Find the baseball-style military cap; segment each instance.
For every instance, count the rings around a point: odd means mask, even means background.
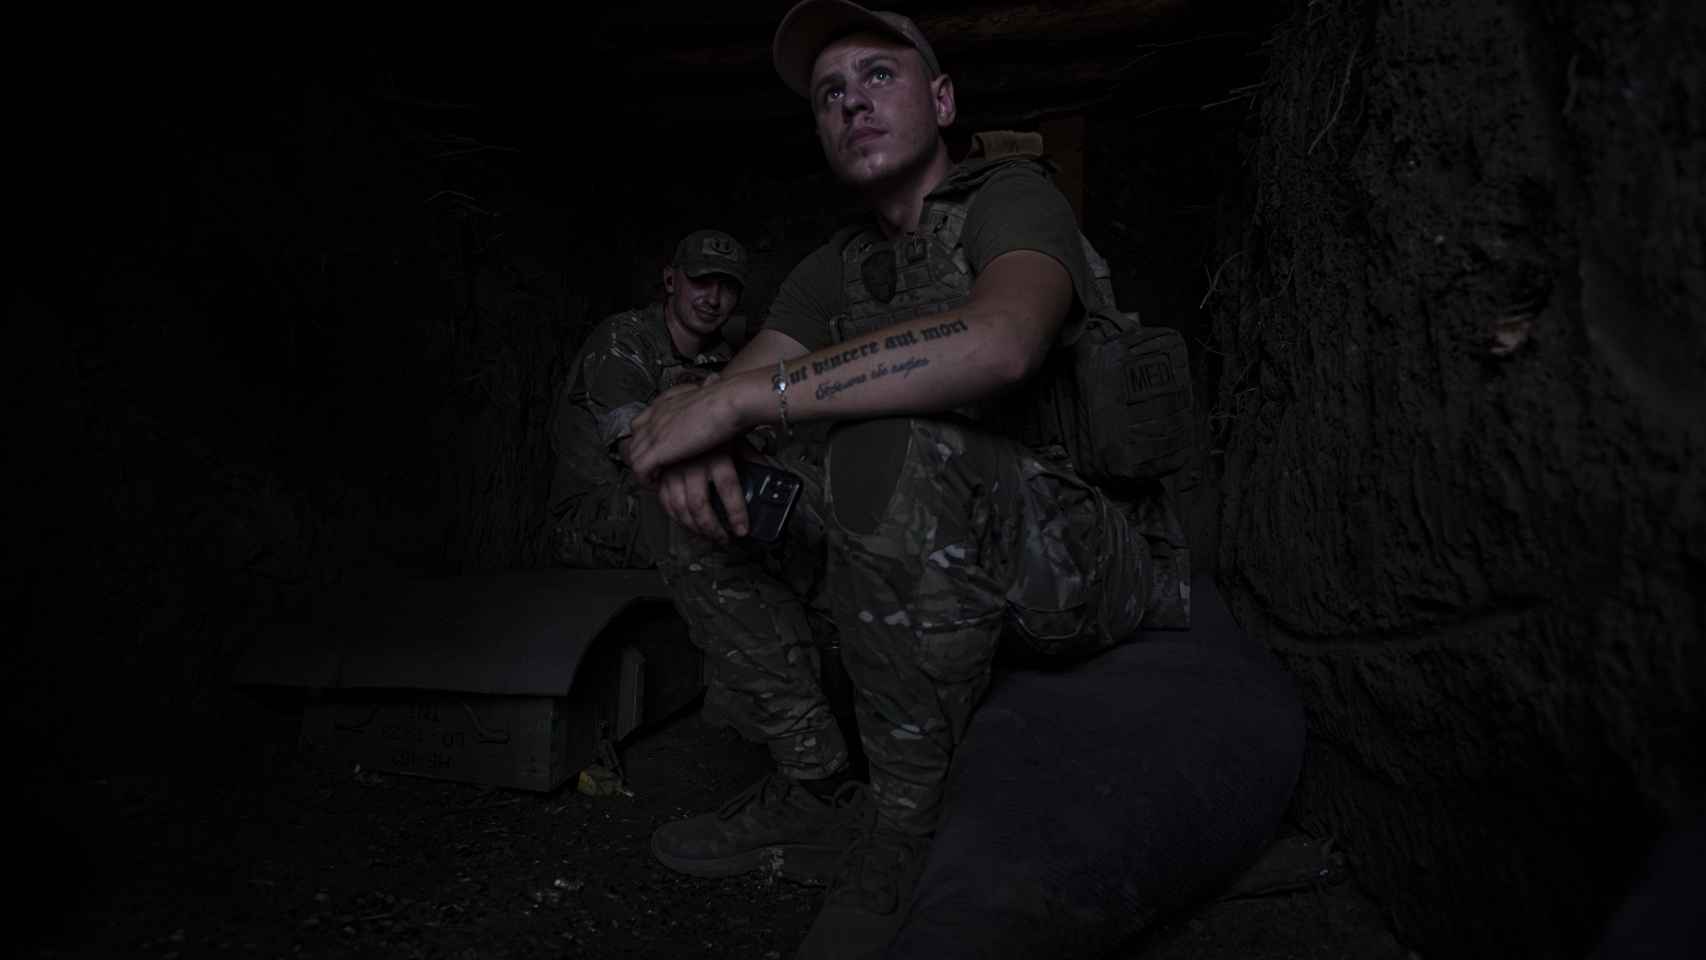
[[[873,11],[846,0],[802,0],[784,16],[773,39],[772,51],[775,67],[785,84],[797,94],[809,98],[812,69],[817,57],[828,44],[850,33],[868,31],[891,37],[913,47],[919,52],[933,77],[941,73],[939,62],[929,43],[913,21],[907,17],[890,11]]]
[[[747,276],[748,259],[746,251],[732,236],[718,230],[702,229],[689,234],[678,243],[672,265],[694,278],[712,274],[727,275],[744,286]]]

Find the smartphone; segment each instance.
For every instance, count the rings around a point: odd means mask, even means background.
[[[747,538],[763,543],[774,543],[781,538],[786,522],[801,491],[802,481],[793,473],[761,463],[736,458],[735,464],[745,500],[749,524]],[[710,491],[711,505],[726,529],[730,522],[723,509],[721,499],[713,485]]]

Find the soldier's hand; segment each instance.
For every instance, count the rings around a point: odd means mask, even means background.
[[[706,380],[699,382],[684,382],[676,384],[664,390],[653,399],[653,403],[663,399],[692,393],[700,389],[704,385],[714,381],[710,378],[716,377],[713,372]]]
[[[750,530],[743,492],[730,450],[724,447],[660,469],[657,480],[657,493],[663,509],[675,522],[700,535],[722,542],[744,535]],[[714,488],[730,524],[725,527],[709,501]]]
[[[692,392],[700,389],[702,383],[694,382],[686,382],[677,384],[662,391],[653,401]],[[633,439],[631,435],[632,425],[629,426],[630,435],[624,437],[618,442],[617,449],[619,457],[625,462],[632,465],[631,447]],[[642,477],[642,482],[646,485],[651,486],[653,482]]]
[[[739,418],[728,389],[729,381],[724,380],[695,388],[686,385],[663,392],[631,422],[631,436],[624,452],[630,467],[643,483],[655,486],[660,469],[724,446],[741,432]]]

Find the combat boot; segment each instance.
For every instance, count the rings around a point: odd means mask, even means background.
[[[912,896],[922,871],[929,841],[889,831],[868,830],[849,848],[827,892],[824,905],[796,955],[796,960],[859,960],[881,956],[906,919]]]
[[[666,867],[698,877],[721,878],[763,869],[802,883],[826,884],[834,877],[842,855],[869,820],[868,790],[863,783],[844,783],[830,801],[821,800],[792,779],[773,773],[730,799],[719,810],[663,825],[652,834],[652,852]]]

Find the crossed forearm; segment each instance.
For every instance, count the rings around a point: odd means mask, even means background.
[[[760,336],[730,364],[723,379],[677,396],[661,396],[633,421],[634,439],[625,453],[632,467],[646,483],[654,483],[662,469],[704,454],[761,425],[781,425],[785,411],[789,424],[817,420],[843,420],[944,412],[977,403],[1022,382],[1039,368],[1073,301],[1072,279],[1058,261],[1034,251],[1012,251],[992,260],[973,288],[971,297],[959,308],[895,324],[804,356],[794,352],[800,345],[781,334]],[[786,391],[773,387],[778,375],[787,383]],[[703,489],[703,478],[691,483]]]
[[[1007,389],[1024,378],[1043,351],[1006,316],[992,311],[956,310],[898,324],[783,363],[786,389],[779,398],[773,384],[778,369],[756,370],[738,375],[736,406],[745,427],[779,423],[783,401],[790,422],[940,412],[972,403]]]

